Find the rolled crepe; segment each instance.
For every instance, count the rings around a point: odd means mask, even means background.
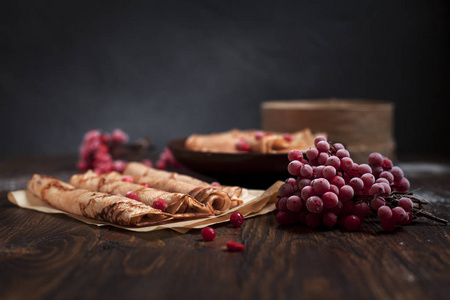
[[[242,152],[237,149],[236,145],[239,140],[248,140],[252,138],[255,134],[257,130],[248,130],[244,131],[236,129],[231,130],[226,132],[216,133],[204,135],[198,134],[194,134],[188,137],[185,142],[185,148],[193,151],[208,152],[238,153]]]
[[[186,182],[192,184],[196,186],[210,186],[207,182],[197,179],[193,177],[181,174],[174,172],[169,172],[164,170],[160,170],[146,166],[145,164],[136,162],[129,162],[126,167],[123,173],[127,175],[158,178],[161,179],[172,179],[177,181]]]
[[[254,130],[242,130],[234,129],[226,132],[209,134],[202,135],[194,134],[188,137],[185,142],[185,148],[193,151],[225,153],[237,153],[248,152],[239,150],[237,147],[238,142],[243,141],[247,142],[250,147],[250,153],[258,153],[262,154],[273,153],[286,153],[293,149],[305,151],[314,146],[314,140],[317,135],[327,135],[324,133],[319,133],[313,134],[309,128],[297,131],[290,134],[291,138],[286,138],[285,133],[275,132],[266,132]]]
[[[80,188],[112,194],[118,194],[125,195],[131,190],[137,194],[139,201],[147,205],[152,206],[157,199],[163,199],[168,205],[164,211],[168,213],[173,214],[175,218],[189,218],[210,216],[214,213],[205,205],[197,201],[192,197],[186,194],[169,192],[153,188],[146,187],[139,184],[122,181],[122,175],[116,172],[112,172],[108,174],[100,175],[88,170],[86,173],[72,176],[69,183],[74,186]]]
[[[85,189],[78,189],[53,177],[35,174],[28,183],[28,190],[33,194],[54,207],[72,214],[82,216],[93,219],[104,221],[123,226],[143,226],[152,225],[172,219],[173,217],[168,214],[137,201],[125,197],[97,192],[93,192]]]
[[[199,187],[186,182],[178,181],[173,179],[165,178],[159,179],[159,178],[140,176],[132,176],[135,182],[140,184],[145,183],[151,187],[169,192],[185,193],[193,197],[199,202],[204,204],[212,210],[216,214],[220,214],[230,209],[232,204],[232,201],[228,194],[212,187]]]
[[[188,193],[189,195],[194,196],[189,192],[198,187],[212,188],[219,191],[225,192],[232,199],[234,203],[238,205],[243,202],[239,198],[242,193],[242,188],[237,186],[213,186],[206,182],[187,175],[180,174],[176,172],[170,172],[149,167],[144,164],[136,162],[129,162],[126,167],[123,173],[127,175],[152,178],[158,182],[157,186],[154,185],[150,179],[145,179],[150,182],[144,182],[150,185],[148,186],[168,191],[184,193]],[[180,183],[180,187],[176,187],[176,182]],[[181,182],[189,184],[190,185],[181,184]],[[171,179],[166,181],[162,179]],[[200,200],[196,198],[200,202],[205,203]]]
[[[284,136],[276,135],[270,135],[264,137],[260,139],[252,139],[250,143],[251,152],[254,153],[271,153],[284,152],[290,146],[290,142],[283,137]]]

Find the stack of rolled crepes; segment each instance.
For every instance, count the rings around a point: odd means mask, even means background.
[[[235,186],[213,186],[208,183],[192,177],[174,172],[170,172],[149,167],[141,163],[135,162],[131,162],[127,164],[123,174],[132,176],[134,181],[141,184],[143,183],[147,184],[151,187],[169,192],[182,193],[190,195],[199,202],[208,206],[216,215],[224,212],[231,208],[242,204],[241,196],[242,198],[243,188]]]
[[[172,220],[205,217],[220,214],[242,203],[239,197],[243,196],[243,189],[239,187],[221,186],[213,186],[205,182],[186,175],[149,168],[143,164],[133,162],[128,164],[123,174],[115,172],[99,175],[91,171],[81,174],[73,175],[68,184],[53,177],[35,174],[28,184],[28,190],[33,194],[56,208],[73,214],[124,226],[143,226],[152,225]],[[166,202],[167,207],[162,211],[153,207],[153,203],[160,198]],[[135,192],[138,197],[139,201],[124,197],[130,191]],[[123,181],[125,175],[131,175],[134,182]]]
[[[115,224],[125,226],[144,226],[157,224],[175,218],[169,214],[140,202],[121,196],[98,192],[94,192],[86,189],[80,189],[49,176],[35,174],[28,184],[28,190],[33,194],[46,202],[51,206],[69,213]]]
[[[78,175],[73,175],[70,179],[69,183],[75,187],[95,191],[111,194],[124,195],[131,191],[136,193],[140,202],[152,207],[154,202],[158,199],[162,199],[166,202],[167,206],[164,212],[169,213],[178,218],[187,217],[200,217],[207,216],[212,214],[211,210],[203,204],[198,202],[192,197],[186,194],[178,193],[173,193],[152,188],[141,185],[141,184],[122,181],[123,175],[116,172],[112,172],[107,174],[99,175],[91,171],[86,172],[86,173]]]
[[[242,130],[234,129],[226,132],[209,134],[194,134],[188,137],[185,142],[185,148],[194,151],[207,152],[230,153],[250,152],[251,153],[286,153],[292,149],[307,150],[314,146],[314,140],[317,135],[327,135],[324,133],[313,134],[310,129],[306,129],[292,133],[286,134],[275,132],[266,132],[259,130]],[[245,150],[240,148],[237,144],[245,142],[248,146]]]

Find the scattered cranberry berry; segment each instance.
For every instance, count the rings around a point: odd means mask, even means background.
[[[129,182],[133,183],[134,181],[132,177],[133,176],[128,175],[124,175],[122,178],[122,181],[125,182]]]
[[[201,234],[204,240],[207,241],[212,241],[216,237],[216,233],[214,229],[210,227],[206,227],[201,230]]]
[[[244,218],[241,213],[237,212],[234,212],[230,217],[230,223],[235,227],[239,227],[243,224],[244,220]]]
[[[257,131],[254,136],[256,140],[260,140],[264,138],[265,134],[264,131]]]
[[[243,139],[240,139],[236,144],[236,149],[240,151],[250,152],[251,151],[251,147],[247,140]]]
[[[227,250],[232,252],[236,252],[241,251],[245,249],[245,246],[241,244],[234,241],[228,241],[226,244]]]
[[[139,200],[138,195],[137,196],[136,192],[132,191],[130,191],[126,193],[125,197],[135,200]]]
[[[286,141],[291,142],[292,142],[293,138],[291,134],[289,134],[287,133],[283,135],[283,137]]]
[[[160,198],[156,199],[153,203],[153,208],[158,209],[162,211],[163,211],[167,208],[167,204],[165,200]]]
[[[139,185],[141,185],[148,188],[150,186],[146,183],[142,183]]]

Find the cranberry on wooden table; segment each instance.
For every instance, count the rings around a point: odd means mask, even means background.
[[[206,227],[201,230],[201,234],[204,240],[207,241],[212,241],[216,237],[216,233],[214,229],[210,227]]]
[[[230,223],[235,227],[239,227],[243,224],[244,220],[244,218],[241,213],[237,212],[234,212],[230,217]]]

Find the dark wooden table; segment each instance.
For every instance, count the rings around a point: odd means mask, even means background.
[[[450,228],[427,220],[421,220],[390,233],[381,232],[379,224],[368,222],[357,232],[346,232],[339,229],[327,230],[313,230],[299,226],[282,227],[277,225],[273,214],[247,219],[241,228],[233,228],[228,224],[214,225],[218,237],[212,242],[203,242],[199,229],[182,234],[167,230],[145,233],[134,233],[110,227],[90,226],[63,215],[50,215],[17,207],[8,202],[6,195],[9,190],[24,189],[33,172],[45,173],[67,180],[74,171],[75,157],[43,157],[23,159],[0,159],[0,299],[9,299],[248,299],[450,299]],[[406,161],[400,164],[415,190],[430,201],[429,211],[443,218],[450,219],[450,163]],[[244,252],[233,253],[223,250],[227,240],[235,240],[247,246]]]

